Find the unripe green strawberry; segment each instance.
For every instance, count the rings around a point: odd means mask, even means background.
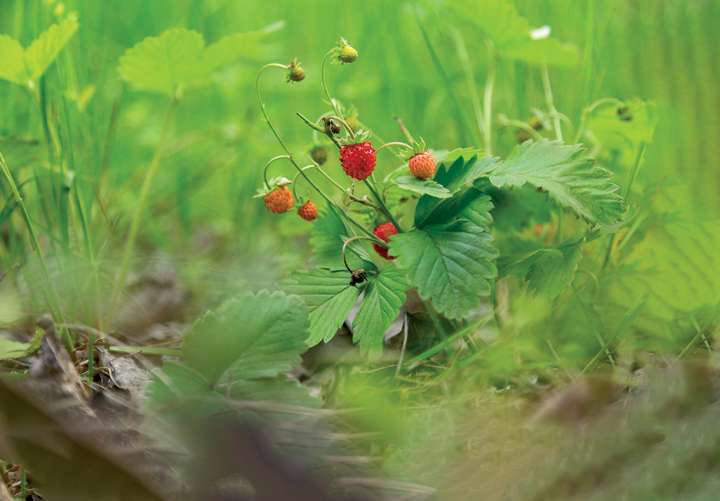
[[[387,222],[379,225],[373,231],[374,235],[384,242],[388,242],[392,236],[398,233],[397,229],[392,222]],[[389,249],[378,244],[373,243],[373,248],[379,255],[388,260],[392,260],[395,258],[389,255]]]
[[[270,212],[279,214],[280,213],[284,213],[290,210],[294,205],[294,198],[290,189],[286,186],[279,186],[264,196],[264,202],[265,206]]]
[[[315,145],[310,151],[310,155],[314,162],[322,166],[327,161],[328,155],[327,151],[325,147],[320,145]]]
[[[287,78],[288,82],[292,81],[297,82],[304,80],[305,76],[305,71],[301,64],[297,59],[293,59],[288,67],[288,73]]]
[[[298,210],[298,215],[303,219],[310,222],[314,221],[317,217],[318,211],[316,205],[311,201],[306,201]]]
[[[358,57],[358,51],[353,47],[345,40],[342,38],[338,52],[338,59],[341,63],[345,63],[345,64],[354,62]]]
[[[436,162],[430,151],[425,151],[415,155],[409,159],[408,165],[411,172],[416,178],[424,180],[433,178],[436,171]]]
[[[347,175],[356,180],[363,180],[370,176],[375,169],[377,157],[375,149],[369,141],[343,146],[340,151],[340,159],[343,169]]]

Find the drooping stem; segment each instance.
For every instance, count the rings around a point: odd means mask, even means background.
[[[337,188],[342,191],[346,191],[347,190],[343,187],[323,170],[318,164],[310,164],[302,167],[301,171],[297,172],[293,180],[293,193],[297,199],[297,195],[296,188],[298,179],[303,172],[314,168],[318,171],[329,181]]]
[[[270,159],[265,165],[263,169],[263,176],[264,182],[266,189],[270,190],[270,185],[268,176],[268,172],[269,168],[275,161],[283,159],[290,159],[289,155],[280,155]]]
[[[347,251],[351,243],[355,241],[362,240],[368,240],[375,243],[375,240],[369,238],[364,236],[354,236],[344,241],[341,252],[344,264],[346,269],[352,274],[354,270],[350,267],[347,261]],[[386,246],[386,244],[383,245]]]
[[[484,144],[487,155],[492,155],[493,150],[492,143],[492,106],[496,68],[496,60],[494,47],[488,41],[488,70],[484,92],[483,107],[484,119],[483,128]]]
[[[333,50],[329,50],[326,54],[323,59],[321,65],[321,86],[327,99],[329,103],[333,109],[335,115],[340,115],[339,109],[338,109],[336,101],[332,98],[327,84],[326,77],[326,65],[329,59],[333,53]]]
[[[125,284],[134,252],[135,242],[137,238],[141,222],[150,191],[154,178],[159,170],[160,162],[169,130],[172,117],[179,101],[174,96],[170,102],[164,118],[159,140],[142,184],[136,206],[131,221],[121,261],[120,269],[116,281],[112,304],[114,306],[125,285]]]
[[[541,139],[542,137],[535,129],[526,123],[519,120],[511,119],[503,114],[498,115],[498,121],[500,125],[505,126],[514,127],[518,129],[522,130],[526,132],[535,139]]]
[[[365,178],[364,182],[376,200],[378,204],[380,209],[395,227],[399,234],[403,232],[398,222],[392,214],[386,205],[383,199],[369,180]]]
[[[396,141],[392,142],[386,143],[377,148],[376,151],[378,152],[386,148],[393,147],[401,147],[409,150],[413,150],[413,147],[406,143],[398,141]]]
[[[562,127],[560,122],[559,113],[555,107],[553,94],[547,65],[545,64],[542,69],[542,76],[545,98],[547,107],[551,115],[552,115],[553,125],[558,140],[563,141]]]
[[[612,104],[615,105],[621,105],[624,103],[622,101],[616,98],[603,98],[593,103],[589,106],[584,109],[582,113],[579,125],[575,137],[574,142],[577,143],[579,142],[585,130],[585,127],[587,120],[592,113],[601,106]]]

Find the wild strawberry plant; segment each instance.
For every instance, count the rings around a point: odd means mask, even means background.
[[[283,151],[266,163],[264,186],[258,191],[270,213],[288,213],[295,206],[303,219],[308,203],[325,202],[311,239],[316,255],[314,269],[294,273],[286,290],[301,297],[310,308],[308,345],[330,341],[349,317],[354,340],[364,352],[375,358],[381,354],[385,335],[396,320],[408,323],[406,301],[416,293],[423,302],[423,311],[441,331],[446,324],[459,328],[477,314],[479,306],[490,301],[497,309],[496,288],[499,262],[504,262],[503,273],[519,275],[533,291],[548,291],[554,297],[571,283],[584,243],[613,232],[625,212],[624,201],[608,170],[599,167],[583,146],[545,138],[527,139],[513,149],[505,159],[493,156],[489,134],[484,148],[432,149],[422,139],[416,140],[400,119],[403,140],[384,142],[369,130],[351,123],[345,106],[331,94],[326,79],[326,63],[349,64],[359,59],[358,51],[343,39],[323,59],[321,85],[328,109],[315,119],[309,119],[298,109],[299,123],[327,140],[311,150],[311,163],[304,166],[279,135],[269,115],[261,90],[261,76],[269,69],[285,70],[289,82],[303,81],[305,74],[297,75],[298,62],[266,64],[257,78],[261,110]],[[525,193],[523,187],[532,187],[560,212],[569,212],[585,223],[585,230],[551,248],[536,249],[519,259],[513,255],[503,255],[497,245],[493,220],[494,200],[506,192]],[[296,170],[295,178],[269,178],[268,171],[277,161],[289,162]],[[338,149],[339,167],[326,163],[327,153],[318,154],[327,144]],[[297,195],[299,182],[312,189],[313,201]],[[309,174],[314,171],[324,177],[330,193]],[[395,167],[382,178],[376,171],[379,164]]]

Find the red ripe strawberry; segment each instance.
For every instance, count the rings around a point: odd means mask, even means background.
[[[286,186],[281,186],[276,188],[264,197],[264,204],[269,211],[277,214],[289,211],[294,206],[294,200],[291,190]]]
[[[408,165],[411,172],[415,177],[424,180],[433,178],[436,171],[436,162],[429,150],[415,155],[409,159]]]
[[[397,229],[392,222],[387,222],[377,226],[373,232],[378,238],[385,242],[388,242],[390,238],[398,233]],[[378,254],[384,258],[390,260],[394,259],[394,257],[389,256],[387,248],[382,246],[378,244],[373,244],[373,247]]]
[[[306,201],[298,210],[298,215],[303,219],[310,222],[314,221],[317,217],[318,211],[316,205],[311,201]]]
[[[370,176],[374,170],[376,165],[376,152],[371,143],[368,141],[360,143],[347,145],[342,147],[340,151],[340,160],[345,173],[352,178],[358,180],[363,180]]]

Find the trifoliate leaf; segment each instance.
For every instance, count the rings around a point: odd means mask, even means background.
[[[42,76],[48,67],[55,59],[60,52],[76,32],[78,27],[77,19],[71,17],[58,24],[53,25],[36,39],[31,44],[25,51],[25,63],[28,73],[29,78],[34,80]]]
[[[322,269],[318,269],[310,272],[299,272],[292,275],[292,283],[285,289],[291,294],[297,295],[303,300],[310,310],[309,321],[310,319],[309,336],[306,341],[309,346],[313,346],[323,341],[328,342],[333,338],[348,316],[360,293],[357,287],[350,285],[350,274],[344,271],[338,272]]]
[[[0,35],[0,78],[21,85],[25,83],[25,73],[24,52],[22,47],[18,41],[11,37],[6,35]]]
[[[478,28],[492,41],[493,45],[504,57],[522,61],[532,64],[543,64],[565,66],[573,66],[579,63],[579,52],[576,46],[559,42],[558,40],[549,37],[549,33],[541,37],[534,37],[529,22],[521,16],[509,0],[452,0],[450,4],[451,8],[460,13],[463,19],[469,20],[474,26]]]
[[[364,294],[362,304],[352,324],[354,342],[358,343],[362,351],[369,354],[371,358],[375,358],[382,353],[384,335],[388,328],[397,317],[401,307],[405,301],[408,285],[403,273],[395,266],[384,268],[376,278],[371,278]]]
[[[245,379],[272,376],[288,371],[299,363],[299,356],[306,348],[304,341],[307,336],[307,308],[298,298],[279,293],[260,292],[256,294],[246,294],[228,301],[215,311],[208,313],[195,323],[183,342],[183,354],[188,364],[203,375],[212,383],[216,382],[231,365],[234,377]]]
[[[574,210],[578,215],[590,222],[608,225],[618,221],[624,210],[623,200],[618,193],[619,187],[612,182],[608,171],[595,165],[579,145],[565,145],[560,142],[544,140],[535,142],[528,141],[516,147],[507,159],[494,165],[488,173],[490,181],[497,187],[519,187],[528,184],[544,190],[560,205]]]
[[[537,294],[543,295],[552,299],[561,294],[573,280],[578,263],[581,257],[581,246],[582,240],[570,242],[553,248],[541,248],[523,256],[515,257],[507,267],[505,273],[517,275],[527,281],[529,290]]]
[[[452,199],[472,200],[467,204],[455,204],[463,208],[449,224],[430,224],[411,231],[393,236],[390,240],[390,254],[397,257],[397,266],[406,271],[411,284],[415,286],[423,299],[432,301],[435,308],[449,318],[463,318],[476,306],[481,298],[490,294],[492,280],[496,274],[494,260],[498,256],[489,231],[491,202],[489,197],[474,194],[472,189],[457,195]]]
[[[182,89],[207,83],[213,71],[245,54],[265,35],[275,30],[275,24],[264,30],[248,33],[237,34],[226,37],[207,47],[201,33],[183,28],[170,29],[157,36],[147,38],[125,52],[120,59],[119,70],[121,77],[137,89],[161,93],[172,97]]]
[[[53,25],[34,40],[27,49],[23,49],[19,42],[13,38],[6,35],[0,35],[0,78],[23,86],[30,81],[41,77],[60,52],[76,32],[78,27],[77,18],[71,17],[58,24]]]
[[[424,180],[416,178],[412,176],[401,176],[395,180],[397,187],[403,190],[423,195],[427,195],[436,198],[448,198],[452,196],[449,190],[440,184],[430,179]]]
[[[177,28],[166,31],[158,36],[148,37],[133,47],[124,52],[120,60],[119,70],[122,77],[136,88],[140,90],[153,91],[172,96],[179,90],[180,86],[194,83],[207,74],[201,67],[204,47],[204,39],[200,33],[182,28]]]

